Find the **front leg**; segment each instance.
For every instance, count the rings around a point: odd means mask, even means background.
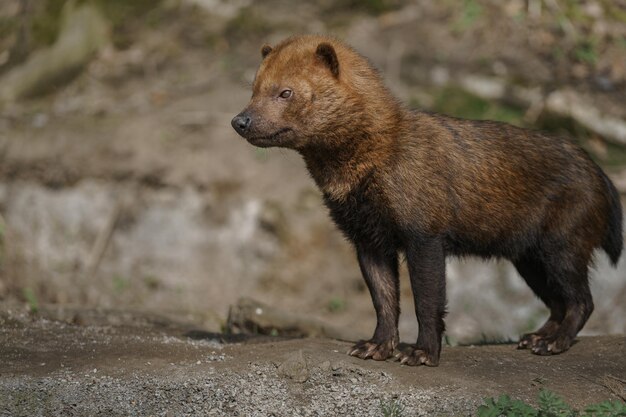
[[[416,313],[419,326],[419,332],[416,344],[410,346],[396,356],[401,363],[409,365],[419,365],[438,366],[443,332],[445,330],[444,317],[446,313],[445,270],[445,257],[442,239],[438,237],[420,239],[408,246],[406,253],[411,285],[414,298]]]
[[[392,355],[398,343],[399,292],[398,260],[397,253],[372,248],[357,244],[357,252],[359,264],[364,278],[369,289],[376,313],[377,323],[373,337],[366,341],[360,341],[352,347],[348,354],[364,359],[385,360]]]

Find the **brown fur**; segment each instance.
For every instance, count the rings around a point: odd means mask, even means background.
[[[550,320],[534,334],[523,336],[519,347],[531,347],[534,353],[549,354],[566,350],[593,310],[587,274],[593,250],[602,246],[615,264],[622,250],[621,209],[614,187],[597,165],[578,147],[567,140],[497,122],[464,120],[425,112],[413,112],[403,107],[388,91],[376,70],[357,52],[333,39],[317,35],[289,38],[273,48],[265,45],[262,49],[263,60],[255,78],[251,103],[233,121],[234,128],[252,144],[260,147],[279,146],[294,149],[302,155],[311,175],[323,193],[335,223],[355,245],[362,272],[372,295],[378,323],[372,340],[357,343],[350,354],[364,358],[385,359],[393,353],[398,343],[397,324],[399,309],[397,253],[406,252],[420,330],[417,343],[397,355],[404,364],[438,364],[445,311],[445,256],[466,255],[505,257],[513,262],[524,279],[551,310]]]

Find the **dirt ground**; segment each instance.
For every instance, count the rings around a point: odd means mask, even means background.
[[[403,406],[402,416],[474,415],[483,398],[507,394],[533,404],[541,388],[555,392],[575,408],[607,400],[623,399],[626,391],[626,337],[581,337],[567,354],[551,357],[535,356],[510,344],[444,347],[440,367],[406,367],[394,362],[363,361],[346,355],[351,343],[328,339],[292,339],[257,336],[228,336],[199,330],[192,325],[173,322],[162,317],[125,311],[43,308],[35,317],[20,307],[3,305],[0,314],[0,415],[12,416],[135,415],[190,415],[291,416],[324,415],[380,416],[384,406],[393,403]]]
[[[489,2],[467,2],[462,8],[445,2],[382,2],[380,10],[368,2],[354,9],[349,1],[302,3],[296,10],[282,2],[222,2],[186,0],[162,3],[113,32],[113,39],[78,76],[42,95],[0,106],[0,299],[112,308],[122,305],[193,320],[216,331],[224,324],[229,307],[244,296],[353,329],[365,338],[373,329],[374,313],[352,249],[332,224],[299,155],[289,151],[254,149],[234,133],[229,120],[246,105],[262,42],[274,43],[293,33],[325,32],[346,40],[374,62],[396,94],[409,105],[472,117],[505,119],[524,126],[526,109],[459,96],[439,83],[459,72],[503,77],[511,82],[543,91],[572,87],[613,117],[624,117],[625,53],[619,41],[626,30],[607,10],[602,13],[590,6],[559,10],[544,6],[540,15],[532,15],[519,0],[505,7]],[[468,260],[449,262],[449,336],[452,341],[510,340],[543,322],[546,312],[508,263]],[[626,296],[626,261],[613,270],[599,254],[592,279],[596,310],[585,330],[590,334],[626,333],[626,306],[618,301]],[[577,127],[582,144],[594,143],[595,156],[616,182],[626,177],[624,151]],[[417,334],[408,280],[403,275],[400,333],[409,340]],[[581,59],[584,41],[594,34],[596,59]],[[577,37],[556,25],[559,15],[575,25]]]

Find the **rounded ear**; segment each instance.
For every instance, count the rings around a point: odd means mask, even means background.
[[[261,49],[262,58],[265,58],[273,49],[270,45],[266,44],[264,44]]]
[[[323,42],[319,44],[316,50],[316,54],[319,59],[329,68],[334,77],[338,77],[339,73],[339,64],[336,53],[333,47],[328,43]]]

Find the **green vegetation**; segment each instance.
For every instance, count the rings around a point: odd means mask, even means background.
[[[343,311],[346,309],[346,303],[345,299],[336,296],[336,297],[331,298],[328,303],[327,306],[328,311],[334,313],[338,312]]]
[[[34,292],[31,287],[27,287],[23,289],[23,295],[26,301],[27,302],[31,313],[37,313],[39,306],[38,300]]]
[[[591,38],[586,41],[579,44],[574,51],[574,54],[577,60],[593,65],[595,65],[598,60],[599,53],[598,52],[598,41]]]
[[[478,417],[498,417],[500,416],[523,417],[611,417],[626,416],[626,404],[619,401],[605,401],[601,403],[589,405],[582,412],[575,410],[555,394],[543,388],[538,395],[538,407],[536,408],[520,400],[511,399],[508,395],[502,395],[497,399],[491,398],[485,399],[485,403],[480,406],[477,413]]]
[[[404,406],[396,399],[386,401],[380,401],[380,405],[381,411],[383,417],[402,417],[404,410]]]
[[[432,110],[458,117],[473,119],[484,119],[501,121],[517,125],[523,125],[522,120],[525,112],[520,108],[483,99],[456,87],[445,87],[435,94],[434,103]]]
[[[121,293],[125,291],[130,285],[130,280],[127,278],[120,275],[115,275],[113,278],[113,286],[116,293]]]
[[[483,15],[483,8],[477,1],[473,0],[464,0],[462,8],[460,17],[454,22],[453,27],[454,32],[461,32],[466,30],[473,26]]]

